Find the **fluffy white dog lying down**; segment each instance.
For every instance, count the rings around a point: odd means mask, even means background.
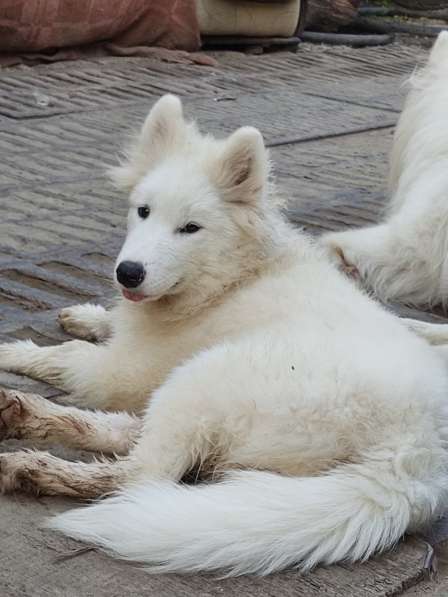
[[[427,66],[410,79],[411,88],[396,130],[391,159],[390,184],[391,200],[385,221],[379,225],[361,229],[328,234],[323,237],[323,241],[333,256],[344,268],[354,274],[381,299],[387,301],[396,301],[419,306],[439,304],[448,305],[448,32],[442,32],[433,47]]]
[[[170,571],[224,570],[230,574],[269,573],[293,565],[306,570],[320,563],[361,560],[394,545],[406,531],[420,530],[437,518],[448,504],[448,354],[445,347],[432,346],[359,290],[310,239],[288,226],[279,213],[262,136],[256,129],[242,128],[221,142],[202,134],[184,120],[179,99],[167,95],[154,106],[128,159],[115,173],[116,181],[130,191],[128,235],[117,261],[116,278],[123,297],[111,312],[92,306],[77,306],[61,313],[62,324],[74,334],[104,340],[96,345],[78,340],[42,349],[28,340],[0,346],[0,367],[52,382],[70,393],[70,406],[56,405],[38,396],[4,390],[0,396],[3,435],[59,443],[120,456],[90,463],[64,461],[45,452],[0,453],[0,488],[93,498],[116,492],[101,501],[64,513],[51,522],[52,528],[102,547],[121,558],[144,562],[151,570]],[[438,329],[422,323],[417,331],[436,342],[447,339]],[[193,469],[210,480],[191,487],[180,482]]]

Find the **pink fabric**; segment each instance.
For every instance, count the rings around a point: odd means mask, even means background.
[[[193,51],[200,47],[200,35],[196,16],[194,0],[0,0],[0,52],[16,53],[31,52],[82,45],[100,41],[110,41],[116,46],[160,46],[166,48]]]

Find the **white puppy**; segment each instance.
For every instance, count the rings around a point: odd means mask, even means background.
[[[311,240],[292,229],[281,217],[270,180],[267,154],[259,131],[244,127],[222,142],[199,134],[194,125],[184,122],[180,100],[166,95],[151,110],[138,141],[114,179],[131,191],[128,235],[116,264],[117,283],[124,297],[112,312],[82,307],[63,312],[62,319],[67,328],[87,336],[110,336],[102,345],[76,341],[42,349],[29,341],[0,346],[0,367],[51,381],[71,393],[70,403],[109,410],[123,409],[144,414],[142,421],[126,413],[94,412],[56,405],[35,396],[5,390],[0,397],[4,435],[53,442],[124,455],[116,460],[73,464],[40,451],[0,454],[0,487],[91,498],[116,490],[115,496],[57,517],[52,526],[72,536],[101,546],[123,558],[137,560],[161,571],[225,570],[231,574],[272,572],[293,565],[307,570],[319,563],[362,560],[395,544],[405,532],[423,528],[441,514],[448,500],[448,361],[444,347],[431,346],[369,298],[335,268]],[[193,469],[215,482],[193,486],[179,484]]]

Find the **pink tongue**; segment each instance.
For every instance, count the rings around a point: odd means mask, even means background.
[[[145,295],[134,292],[132,292],[128,290],[123,289],[122,293],[125,298],[133,302],[139,302],[145,299]]]

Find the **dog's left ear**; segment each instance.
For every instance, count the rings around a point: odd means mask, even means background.
[[[255,203],[261,198],[267,182],[269,171],[269,165],[267,153],[261,133],[253,127],[242,127],[230,136],[225,143],[214,169],[212,177],[215,184],[224,200],[237,203]]]
[[[432,64],[447,64],[448,58],[448,31],[443,31],[439,33],[439,34],[431,50],[430,54],[429,63]]]

